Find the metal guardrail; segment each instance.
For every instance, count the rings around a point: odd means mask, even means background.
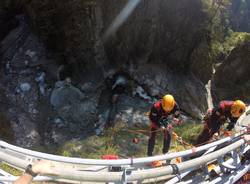
[[[236,181],[245,173],[249,170],[249,165],[241,165],[239,159],[245,150],[249,150],[249,146],[245,142],[239,135],[234,137],[228,137],[202,146],[187,150],[158,156],[139,158],[133,158],[114,160],[86,159],[78,158],[72,158],[60,156],[33,151],[15,146],[0,140],[0,162],[3,162],[9,165],[22,170],[29,164],[39,159],[50,160],[53,164],[53,168],[56,174],[52,176],[39,176],[34,179],[39,181],[43,180],[62,181],[72,183],[82,183],[86,182],[90,183],[107,183],[111,182],[116,184],[121,183],[144,183],[162,181],[169,181],[170,184],[178,183],[206,183],[210,182],[215,183],[226,183],[229,181]],[[174,159],[178,157],[186,158],[184,162],[176,164],[171,164],[156,168],[150,168],[147,164],[154,161]],[[207,167],[209,163],[215,163],[219,166],[215,170],[220,173],[220,177],[214,179],[210,177]],[[0,181],[12,182],[16,177],[6,174],[0,174]],[[245,113],[239,120],[240,122],[238,123],[241,127],[245,127],[248,121],[249,116]],[[110,172],[110,167],[121,167],[121,171],[117,172]],[[202,177],[198,175],[194,171],[203,169]],[[192,178],[188,180],[189,174],[192,174]],[[190,158],[195,155],[198,157],[196,158]],[[250,107],[248,107],[247,112],[250,111]],[[226,158],[231,157],[230,159],[226,160]]]
[[[138,158],[132,159],[108,160],[88,159],[72,158],[52,155],[29,150],[8,144],[7,142],[0,141],[0,161],[4,162],[17,168],[24,169],[28,164],[40,159],[50,160],[53,161],[55,171],[61,174],[44,178],[44,180],[65,180],[76,183],[80,181],[97,182],[101,182],[106,183],[110,182],[119,183],[151,181],[151,182],[160,178],[164,180],[172,178],[176,175],[180,175],[185,172],[201,168],[205,166],[209,163],[218,160],[218,164],[225,161],[220,161],[223,155],[233,152],[232,157],[238,157],[242,152],[246,146],[244,140],[239,137],[228,137],[206,145],[195,148],[195,153],[215,149],[225,143],[230,143],[230,144],[215,151],[209,152],[205,155],[176,164],[172,164],[156,168],[148,168],[147,163],[158,160],[169,160],[178,157],[187,157],[194,154],[194,149],[152,157]],[[121,166],[123,170],[119,172],[110,172],[107,168],[111,166]],[[239,163],[235,163],[235,167],[239,167]],[[179,182],[179,180],[172,182],[173,183]]]
[[[181,157],[191,155],[195,152],[194,151],[193,149],[186,150],[184,151],[157,156],[140,158],[131,158],[127,159],[111,160],[86,159],[74,158],[59,156],[33,151],[15,146],[7,143],[3,141],[0,141],[0,151],[8,151],[17,154],[21,155],[19,156],[29,157],[32,159],[44,159],[59,162],[75,164],[93,165],[106,166],[113,166],[134,165],[138,165],[148,163],[159,160],[169,160],[173,159],[177,157]],[[212,147],[220,145],[224,143],[229,142],[233,140],[233,138],[228,137],[223,139],[222,139],[215,142],[198,147],[195,150],[197,153],[208,149]]]

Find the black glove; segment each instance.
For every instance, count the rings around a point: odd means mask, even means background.
[[[160,126],[162,126],[166,128],[168,126],[169,122],[169,120],[168,119],[164,117],[165,118],[161,118],[159,122]]]
[[[229,131],[230,131],[234,128],[235,124],[234,122],[229,122],[227,127],[225,128]]]

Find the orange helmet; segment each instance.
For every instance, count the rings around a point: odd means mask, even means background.
[[[165,95],[162,99],[162,108],[167,112],[168,112],[172,111],[175,105],[175,100],[173,96],[169,94]]]
[[[245,111],[246,107],[245,103],[240,100],[236,100],[236,102],[235,100],[231,108],[231,113],[233,117],[237,118],[241,116]]]

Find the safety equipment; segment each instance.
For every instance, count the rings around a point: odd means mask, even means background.
[[[151,167],[161,167],[162,166],[162,162],[160,161],[154,161],[152,162],[151,163]]]
[[[232,132],[230,131],[224,131],[224,136],[228,137],[232,136]]]
[[[241,116],[245,111],[246,107],[245,103],[240,100],[236,100],[236,102],[235,100],[231,108],[231,113],[233,117],[237,118]]]
[[[164,118],[161,118],[159,122],[160,126],[162,126],[166,128],[168,126],[169,122],[169,121],[166,117],[162,117]]]
[[[162,108],[167,112],[171,112],[173,109],[175,105],[175,100],[173,96],[169,94],[168,94],[164,96],[162,100]]]
[[[175,158],[176,162],[177,163],[181,163],[182,161],[182,157],[177,157]]]
[[[105,160],[115,160],[119,159],[119,156],[117,155],[102,155],[101,158]]]
[[[212,164],[210,164],[207,166],[208,172],[212,172],[210,171],[215,170],[216,166],[217,165]]]

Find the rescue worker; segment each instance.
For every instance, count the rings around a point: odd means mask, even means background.
[[[174,116],[174,120],[176,124],[180,124],[181,122],[177,119],[175,118],[178,118],[180,114],[180,111],[178,106],[173,96],[169,94],[167,94],[160,100],[155,103],[151,109],[149,116],[149,118],[151,122],[151,128],[150,137],[148,141],[148,144],[147,155],[152,157],[155,144],[155,139],[158,129],[160,129],[164,132],[163,151],[162,149],[163,154],[167,153],[169,150],[171,139],[171,132],[172,126],[167,118],[168,118],[169,114]]]
[[[240,116],[245,112],[246,107],[245,103],[240,100],[236,100],[234,101],[221,101],[218,106],[208,111],[204,118],[204,128],[202,132],[198,137],[196,141],[196,145],[198,145],[206,142],[211,138],[212,138],[215,133],[219,133],[220,128],[227,120],[228,122],[227,128],[226,126],[227,131],[231,131],[234,127],[236,122]],[[228,135],[230,135],[230,132],[227,132]]]

